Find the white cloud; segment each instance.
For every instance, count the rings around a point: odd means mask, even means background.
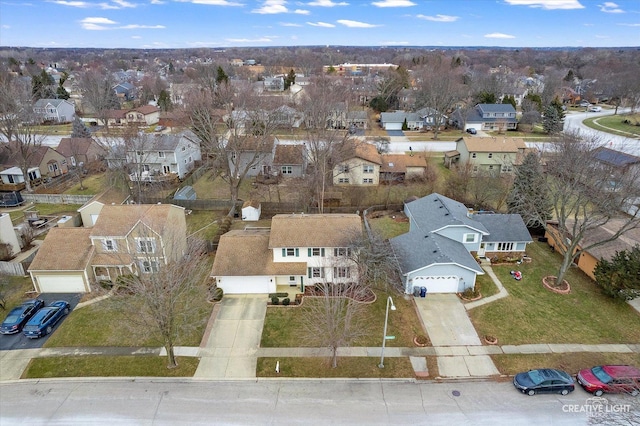
[[[11,26],[4,24],[0,27],[3,29],[10,29],[11,27]]]
[[[92,6],[92,5],[86,2],[82,1],[71,1],[60,0],[56,1],[52,1],[52,3],[65,6],[75,7],[82,8],[86,8]]]
[[[523,6],[527,6],[536,8],[540,8],[548,10],[559,9],[583,9],[584,7],[579,0],[505,0],[506,3],[510,5]]]
[[[151,0],[150,3],[150,4],[159,5],[165,4],[165,1],[159,0]]]
[[[625,13],[624,10],[620,9],[618,5],[616,3],[612,2],[606,2],[598,6],[600,7],[601,12],[608,13]]]
[[[309,15],[310,13],[310,11],[302,9],[297,9],[292,13],[296,14],[305,15]]]
[[[501,33],[492,33],[484,35],[485,38],[508,39],[513,39],[516,37],[515,36],[507,34]]]
[[[279,24],[281,25],[279,26],[288,27],[302,27],[302,25],[300,24],[294,23],[290,23],[284,22]]]
[[[370,24],[362,22],[349,20],[337,20],[337,22],[347,27],[354,28],[372,28],[379,27],[379,25]]]
[[[116,10],[126,8],[134,8],[138,6],[137,4],[133,3],[123,0],[113,0],[109,2],[91,3],[83,1],[67,0],[53,0],[49,2],[59,5],[80,8],[89,8],[93,7],[98,8],[104,10]]]
[[[162,25],[146,25],[132,24],[128,24],[130,25],[126,25],[118,27],[116,28],[118,29],[165,29],[166,27]]]
[[[81,22],[83,23],[96,24],[104,24],[109,25],[116,24],[117,22],[107,18],[101,17],[86,17],[88,18],[84,18]]]
[[[419,14],[419,15],[415,16],[420,19],[437,22],[454,22],[458,20],[459,18],[458,16],[444,15],[438,14],[434,16],[431,16]]]
[[[122,29],[126,30],[131,29],[163,29],[167,27],[160,25],[143,25],[137,24],[115,25],[119,23],[108,18],[100,17],[87,17],[80,21],[82,28],[86,30],[98,31],[103,30],[113,30]]]
[[[130,38],[135,39],[142,39],[142,37],[140,36],[133,36]]]
[[[640,27],[640,23],[619,23],[618,25],[622,26],[635,27]]]
[[[307,24],[312,26],[319,27],[329,28],[333,28],[336,26],[334,25],[329,23],[321,22],[315,22],[317,23],[311,22],[307,22]]]
[[[287,1],[283,0],[264,0],[262,7],[253,10],[252,13],[265,14],[274,14],[287,13],[289,12],[286,6]]]
[[[316,0],[308,3],[307,4],[308,6],[327,7],[343,6],[347,6],[350,4],[346,2],[335,2],[332,0]]]
[[[381,1],[377,1],[370,3],[374,6],[382,8],[391,7],[407,7],[414,6],[417,4],[409,0],[383,0]]]

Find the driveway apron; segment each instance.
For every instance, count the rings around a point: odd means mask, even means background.
[[[267,300],[265,295],[225,295],[207,339],[205,346],[200,348],[201,359],[194,377],[198,378],[219,379],[256,378],[257,350],[260,343],[266,311]]]
[[[424,298],[414,298],[418,312],[431,341],[436,351],[440,376],[445,377],[465,377],[498,375],[499,372],[488,355],[471,355],[465,346],[481,346],[482,344],[469,318],[466,310],[459,298],[454,294],[430,294]]]

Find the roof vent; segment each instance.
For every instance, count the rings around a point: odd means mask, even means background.
[[[437,253],[437,250],[433,250],[433,253]]]
[[[448,216],[449,216],[449,213],[446,213],[443,215]]]

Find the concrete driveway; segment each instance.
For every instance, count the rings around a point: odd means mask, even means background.
[[[498,375],[499,372],[488,355],[480,355],[472,348],[482,344],[468,316],[465,308],[456,294],[430,294],[424,298],[414,298],[420,316],[436,352],[440,377],[460,378],[465,377],[482,377]]]
[[[232,378],[255,378],[257,359],[256,353],[260,343],[266,311],[267,303],[267,295],[224,295],[216,315],[208,337],[204,339],[204,343],[199,352],[201,359],[194,377],[199,378],[213,379]]]

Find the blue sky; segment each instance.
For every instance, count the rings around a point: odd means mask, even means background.
[[[107,0],[92,1],[72,0],[46,0],[38,1],[0,0],[0,46],[132,48],[176,48],[313,45],[394,46],[418,46],[597,47],[640,46],[640,0],[618,0],[614,2],[595,0],[290,0]]]

